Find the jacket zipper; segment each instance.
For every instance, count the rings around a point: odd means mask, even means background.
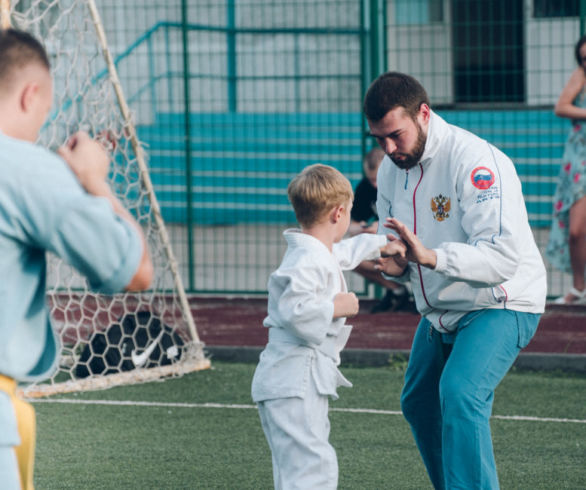
[[[416,194],[419,186],[423,178],[424,171],[421,163],[419,163],[420,171],[420,177],[414,189],[413,194],[412,201],[414,222],[413,231],[414,234],[417,235],[417,217],[416,198]],[[427,305],[431,308],[432,307],[427,298],[422,278],[422,274],[421,265],[417,264],[419,276],[420,283],[422,294]],[[407,180],[405,184],[407,186]]]

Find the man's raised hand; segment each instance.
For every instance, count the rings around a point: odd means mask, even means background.
[[[394,231],[405,244],[407,248],[406,257],[408,260],[432,269],[435,268],[437,261],[437,256],[434,250],[426,248],[419,239],[405,224],[394,218],[386,218],[386,222],[384,226]]]

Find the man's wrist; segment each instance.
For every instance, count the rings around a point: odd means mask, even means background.
[[[421,264],[431,269],[435,269],[437,264],[437,255],[434,249],[428,249],[425,262],[425,263]]]
[[[434,251],[436,258],[436,263],[433,270],[437,271],[438,272],[443,272],[446,270],[447,266],[447,256],[444,249],[442,248],[437,248],[432,250]]]

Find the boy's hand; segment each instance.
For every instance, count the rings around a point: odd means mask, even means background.
[[[334,318],[349,317],[355,316],[359,310],[359,304],[358,299],[354,293],[350,292],[351,293],[338,293],[334,298]]]
[[[86,191],[93,195],[103,195],[110,192],[109,187],[106,180],[108,173],[110,161],[109,156],[101,144],[94,140],[86,133],[81,131],[76,133],[65,144],[56,151],[68,164]]]
[[[406,256],[407,252],[407,247],[405,243],[391,234],[387,234],[388,243],[380,249],[381,258],[377,259],[375,262],[374,268],[390,276],[398,276],[402,275],[407,265],[408,261]]]
[[[377,259],[375,262],[374,268],[379,271],[389,276],[393,276],[397,277],[402,275],[407,267],[408,261],[407,259],[400,256],[400,255],[396,255],[392,257],[386,257]]]
[[[400,256],[403,259],[405,259],[407,251],[407,247],[405,243],[391,234],[388,234],[387,237],[388,242],[384,246],[380,248],[380,253],[383,258]]]

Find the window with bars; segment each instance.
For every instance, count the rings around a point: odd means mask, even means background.
[[[519,0],[451,0],[455,101],[459,103],[502,103],[523,102],[525,97],[524,76],[524,47],[523,2]]]
[[[571,17],[575,17],[579,16],[579,6],[580,0],[534,0],[533,5],[533,17],[538,18],[548,18]]]

